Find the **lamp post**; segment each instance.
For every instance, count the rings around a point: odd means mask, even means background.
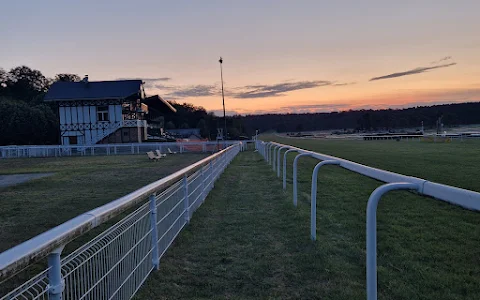
[[[222,96],[223,109],[224,121],[224,142],[227,138],[227,133],[226,118],[225,107],[224,94],[223,77],[223,70],[222,66],[223,60],[221,56],[219,60],[220,65],[221,75]]]

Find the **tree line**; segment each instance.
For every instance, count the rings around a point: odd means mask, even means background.
[[[436,128],[436,122],[441,116],[443,124],[447,127],[469,124],[480,124],[480,102],[467,103],[449,104],[429,106],[420,106],[411,108],[399,109],[365,110],[352,110],[339,112],[323,113],[293,114],[282,114],[248,115],[242,118],[248,133],[254,133],[257,128],[261,132],[272,130],[279,132],[291,132],[324,130],[336,130],[354,132],[387,131],[396,131],[407,128],[415,130],[421,130],[422,121],[425,129]]]
[[[52,83],[59,80],[67,81],[75,81],[80,79],[77,75],[69,74],[58,74],[53,79],[45,77],[40,71],[32,69],[26,66],[19,66],[12,69],[8,72],[0,68],[0,145],[47,144],[58,144],[59,134],[59,129],[58,113],[56,107],[50,104],[43,103],[43,98]]]

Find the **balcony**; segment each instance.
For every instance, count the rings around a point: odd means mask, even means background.
[[[147,121],[145,120],[122,120],[120,127],[130,127],[128,128],[135,127],[133,128],[140,127],[147,127]]]

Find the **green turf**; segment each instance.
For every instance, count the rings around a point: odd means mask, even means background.
[[[398,142],[393,140],[374,141],[352,140],[339,140],[283,138],[272,135],[263,136],[264,140],[271,140],[326,154],[332,155],[374,167],[406,175],[418,177],[432,181],[473,190],[480,191],[480,181],[478,180],[480,160],[480,141],[476,140],[459,141],[455,140],[450,143],[437,143],[414,140],[407,141],[403,140]]]
[[[205,157],[202,153],[201,154],[171,155],[158,162],[149,161],[146,156],[141,155],[121,156],[105,156],[54,158],[10,159],[0,160],[0,174],[28,173],[33,172],[55,172],[53,176],[35,180],[15,186],[0,189],[0,252],[18,244],[34,236],[66,221],[82,213],[116,199]]]
[[[327,166],[320,171],[317,214],[317,242],[309,240],[310,180],[315,160],[306,158],[300,162],[299,183],[299,206],[295,209],[291,202],[291,177],[289,173],[287,194],[282,191],[281,182],[257,153],[246,152],[239,155],[220,179],[202,207],[195,213],[191,223],[181,234],[162,260],[160,270],[153,273],[139,293],[137,299],[314,299],[365,299],[365,209],[368,196],[381,183],[333,166]],[[444,203],[405,192],[392,192],[381,201],[378,211],[378,259],[379,299],[479,299],[480,257],[480,220],[478,214]],[[288,159],[291,166],[293,155]]]

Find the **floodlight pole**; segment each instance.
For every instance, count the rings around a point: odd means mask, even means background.
[[[222,96],[223,109],[224,121],[224,141],[228,140],[227,139],[227,133],[226,116],[225,108],[224,93],[223,76],[223,70],[222,66],[223,60],[221,56],[219,60],[221,73],[221,78]]]

